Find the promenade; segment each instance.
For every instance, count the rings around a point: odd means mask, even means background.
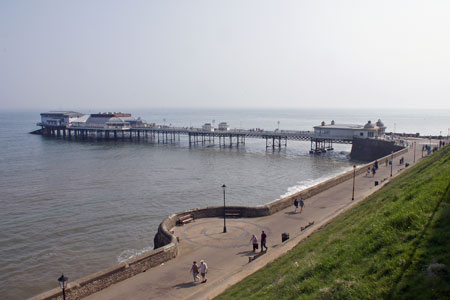
[[[223,233],[223,218],[210,218],[200,219],[183,226],[173,228],[175,234],[180,240],[178,256],[174,259],[107,288],[86,298],[90,300],[155,299],[162,299],[166,300],[175,299],[211,299],[222,292],[228,287],[261,268],[278,257],[291,249],[317,229],[329,222],[336,216],[348,209],[379,189],[390,180],[391,167],[381,163],[375,176],[362,174],[355,177],[355,200],[352,202],[352,179],[346,181],[305,200],[305,206],[302,213],[294,213],[294,205],[270,216],[254,218],[227,219],[227,233]],[[268,252],[249,263],[249,256],[254,256],[250,242],[251,235],[255,234],[259,239],[262,230],[266,231]],[[199,262],[203,258],[208,265],[207,283],[194,283],[190,269],[193,261]],[[407,168],[399,163],[399,158],[395,158],[393,166],[393,178]],[[414,164],[414,150],[410,147],[404,156],[405,163]],[[290,239],[282,244],[280,235],[284,232],[290,233]],[[416,162],[422,158],[421,145],[417,143]],[[313,220],[314,225],[301,232],[301,227],[308,225]],[[379,185],[375,186],[375,181],[379,181]]]

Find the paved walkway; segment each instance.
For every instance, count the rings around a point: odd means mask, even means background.
[[[391,167],[381,164],[375,177],[363,175],[356,176],[355,201],[352,201],[352,180],[347,181],[317,195],[305,200],[305,207],[302,213],[293,213],[293,206],[270,216],[257,218],[227,219],[227,233],[223,233],[223,219],[217,218],[199,219],[192,223],[181,227],[174,227],[175,235],[180,238],[179,255],[174,259],[152,269],[109,287],[86,298],[90,300],[155,299],[162,299],[166,300],[175,299],[210,299],[219,294],[229,286],[241,280],[292,248],[300,241],[305,238],[322,225],[328,223],[332,218],[382,187],[390,178]],[[253,255],[250,239],[252,234],[256,234],[259,240],[262,229],[267,233],[269,250],[262,256],[250,263],[248,257]],[[207,276],[208,280],[206,284],[194,283],[189,271],[194,260],[198,262],[203,259],[207,262],[209,270]],[[405,165],[399,165],[399,158],[395,158],[393,169],[393,177],[405,169]],[[405,162],[412,165],[414,152],[412,148],[405,155]],[[290,238],[286,243],[281,243],[281,235],[284,231],[290,233]],[[422,157],[421,148],[418,143],[416,154],[416,162]],[[301,227],[314,220],[314,225],[301,232]],[[379,181],[381,185],[375,186],[374,181]]]

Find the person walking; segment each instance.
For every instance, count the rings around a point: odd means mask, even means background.
[[[257,251],[255,250],[258,249],[258,242],[257,237],[253,234],[250,240],[253,246],[253,252]]]
[[[264,233],[264,229],[261,234],[261,252],[263,252],[264,247],[266,252],[268,248],[266,245],[266,240],[267,236],[265,232]]]
[[[200,272],[202,279],[202,283],[206,283],[207,280],[206,275],[207,271],[208,273],[208,268],[206,262],[203,260],[201,260],[200,265]]]
[[[300,204],[299,202],[300,206],[300,213],[302,213],[303,208],[305,205],[303,199],[300,199]]]
[[[296,198],[294,201],[295,211],[296,214],[298,209],[299,203],[299,202]]]
[[[196,262],[197,261],[193,261],[193,264],[191,268],[191,271],[193,275],[194,281],[195,282],[200,279],[198,275],[199,273],[199,268]]]

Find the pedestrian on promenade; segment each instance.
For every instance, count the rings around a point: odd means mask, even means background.
[[[300,207],[300,214],[302,212],[303,208],[305,205],[303,199],[300,199],[300,203],[299,201]]]
[[[374,166],[372,169],[373,178],[374,177],[376,173],[376,169]]]
[[[257,237],[253,234],[250,240],[253,246],[253,252],[257,251],[255,250],[258,249],[258,242]]]
[[[297,199],[295,199],[294,202],[295,210],[295,214],[297,212],[299,203]]]
[[[196,265],[196,261],[193,261],[193,264],[191,268],[191,271],[193,275],[194,281],[195,283],[198,279],[199,281],[199,275],[198,277],[199,272],[199,268],[197,264]]]
[[[262,231],[261,236],[261,252],[263,252],[264,247],[265,249],[266,252],[268,248],[266,245],[266,240],[267,236],[264,231]]]
[[[378,163],[378,161],[375,161],[374,166],[376,170],[379,168]]]
[[[366,175],[366,177],[369,177],[371,169],[369,168],[371,167],[368,167]]]
[[[208,268],[206,262],[203,260],[201,260],[200,265],[200,271],[202,279],[202,283],[206,283],[207,280],[206,275],[207,271],[208,273]]]

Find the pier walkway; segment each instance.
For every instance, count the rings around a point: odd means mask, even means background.
[[[287,146],[287,141],[311,141],[311,151],[315,153],[324,152],[328,150],[333,150],[332,143],[351,144],[354,139],[349,137],[327,137],[318,135],[312,131],[278,130],[273,131],[236,129],[226,130],[205,130],[201,128],[171,127],[141,127],[119,128],[84,127],[62,126],[51,126],[38,123],[43,128],[34,132],[45,135],[65,138],[84,139],[91,138],[109,140],[146,140],[158,143],[174,143],[180,141],[180,136],[187,136],[190,146],[201,144],[215,144],[217,139],[218,144],[222,146],[236,146],[245,145],[246,138],[265,139],[267,149],[280,149]]]
[[[186,299],[210,299],[219,294],[231,285],[236,283],[288,251],[318,228],[379,189],[390,180],[391,167],[381,164],[375,176],[357,175],[355,183],[355,200],[352,202],[352,179],[348,180],[312,197],[305,200],[305,206],[302,213],[293,213],[293,206],[267,217],[251,218],[227,219],[227,233],[223,233],[223,218],[211,218],[199,219],[183,226],[174,228],[174,233],[180,240],[178,256],[174,259],[140,274],[111,286],[86,298],[90,300],[155,299],[175,300]],[[253,233],[259,237],[263,229],[267,234],[267,244],[269,248],[267,253],[249,263],[249,257],[254,255],[251,250],[250,238]],[[199,262],[202,258],[207,262],[209,270],[207,276],[208,280],[206,284],[194,283],[190,271],[193,260]],[[416,152],[414,157],[414,150],[410,148],[404,156],[405,162],[411,165],[418,161],[422,156],[420,152]],[[394,177],[405,169],[405,165],[399,165],[399,160],[395,159],[392,172]],[[281,237],[282,232],[287,232],[291,235],[289,240],[282,244]],[[302,231],[300,227],[308,225],[311,221],[315,221],[313,225]],[[380,181],[379,185],[375,187],[374,181]]]

